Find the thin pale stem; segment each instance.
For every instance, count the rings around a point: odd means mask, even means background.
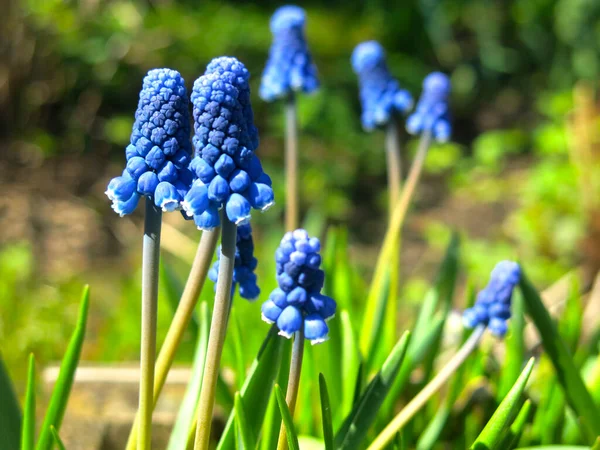
[[[286,207],[285,216],[286,230],[292,231],[298,228],[299,224],[299,204],[298,181],[298,133],[297,120],[296,101],[293,93],[286,99],[285,110],[286,132],[285,141],[285,160],[286,182]]]
[[[304,333],[302,327],[301,330],[295,333],[290,364],[290,369],[286,394],[286,402],[293,418],[298,394],[304,350]],[[288,450],[288,443],[284,424],[282,422],[280,429],[277,450]]]
[[[384,448],[393,440],[396,435],[415,415],[427,402],[449,379],[465,361],[470,354],[476,349],[484,333],[485,329],[485,325],[478,325],[467,340],[454,356],[426,386],[402,409],[369,446],[367,450],[380,450]]]
[[[191,319],[206,278],[215,250],[219,235],[220,228],[203,232],[197,250],[186,284],[176,311],[156,360],[153,399],[153,408],[154,408],[164,385],[178,348]],[[126,450],[135,450],[138,439],[138,429],[141,412],[137,412],[127,443]]]
[[[225,338],[231,301],[231,291],[235,258],[235,252],[237,232],[237,226],[227,219],[226,215],[222,213],[222,232],[221,251],[217,284],[210,331],[197,416],[197,423],[194,450],[205,450],[209,449],[210,434],[220,362]]]
[[[142,306],[140,371],[139,414],[140,412],[138,450],[149,450],[151,446],[154,372],[156,352],[157,305],[158,295],[159,264],[160,252],[160,236],[162,215],[161,211],[150,198],[146,198],[146,205],[143,244],[142,283]]]
[[[390,215],[391,217],[393,207],[397,202],[400,196],[402,175],[402,168],[398,126],[397,122],[393,116],[387,126],[385,143],[387,164],[388,178],[389,204]]]

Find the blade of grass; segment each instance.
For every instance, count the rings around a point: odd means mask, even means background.
[[[358,348],[349,314],[347,310],[342,310],[340,316],[340,321],[342,332],[342,369],[343,377],[341,377],[342,391],[342,401],[339,409],[339,413],[335,413],[336,421],[336,425],[343,419],[343,415],[347,414],[352,408],[356,387],[360,361],[359,351]]]
[[[524,334],[525,320],[524,301],[521,292],[514,292],[511,307],[512,313],[509,325],[509,331],[505,340],[506,356],[504,362],[504,366],[501,372],[498,384],[497,401],[500,402],[506,395],[520,374],[523,360],[525,359],[524,354]]]
[[[280,387],[276,384],[274,388],[275,397],[279,406],[280,412],[282,416],[283,423],[284,423],[288,441],[288,446],[290,450],[300,450],[297,436],[293,422],[291,414],[286,402],[285,397]]]
[[[387,394],[404,361],[411,334],[407,331],[402,336],[386,360],[381,369],[375,377],[369,384],[358,402],[347,417],[335,438],[335,445],[337,449],[352,450],[360,447],[370,427],[373,423],[380,408]]]
[[[85,335],[89,305],[89,286],[86,285],[83,290],[77,323],[62,361],[58,377],[53,390],[48,408],[41,428],[36,450],[50,450],[51,448],[53,439],[50,427],[54,426],[58,431],[63,419],[74,378],[76,368],[78,364]]]
[[[520,285],[524,298],[527,311],[535,324],[542,339],[543,345],[554,366],[558,379],[564,390],[569,403],[579,416],[583,425],[583,432],[591,444],[600,433],[600,412],[585,385],[577,369],[567,346],[558,333],[557,329],[548,312],[545,308],[538,293],[522,270]]]
[[[0,355],[0,438],[0,450],[13,450],[19,447],[19,443],[21,431],[21,411],[8,372]]]
[[[517,445],[519,440],[528,421],[531,413],[532,407],[531,401],[528,398],[524,403],[513,423],[512,423],[499,448],[509,450],[513,448]]]
[[[535,360],[531,358],[519,377],[507,395],[498,407],[484,428],[470,448],[473,450],[492,450],[498,448],[504,436],[505,431],[519,410],[519,403],[524,392],[530,375],[533,369]]]
[[[54,426],[51,426],[50,428],[53,439],[56,445],[59,449],[60,450],[66,450],[66,448],[59,435],[58,432]]]
[[[333,427],[331,415],[331,407],[326,382],[324,376],[320,372],[319,377],[319,381],[321,405],[322,420],[324,441],[325,450],[334,450],[333,439],[334,439],[333,432]]]
[[[27,383],[23,416],[22,434],[21,445],[21,450],[33,450],[35,445],[35,431],[36,409],[36,399],[35,360],[34,355],[30,353],[29,361]]]
[[[249,450],[255,449],[256,445],[256,440],[248,421],[246,411],[243,404],[243,401],[239,392],[236,392],[234,399],[235,420],[240,438],[243,447],[238,446],[238,449],[242,448]]]
[[[195,416],[195,408],[198,401],[202,380],[202,376],[204,365],[204,361],[208,339],[209,325],[208,303],[204,302],[200,306],[200,323],[191,377],[186,390],[168,445],[167,450],[185,450],[187,444],[188,432]]]

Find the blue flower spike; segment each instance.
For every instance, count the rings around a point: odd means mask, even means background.
[[[405,114],[414,106],[412,96],[405,90],[401,88],[397,80],[393,78],[388,69],[385,58],[385,52],[382,46],[376,41],[366,41],[356,46],[351,57],[352,66],[359,79],[360,98],[362,109],[361,121],[365,131],[371,131],[378,127],[386,125],[396,113]]]
[[[519,264],[512,261],[500,261],[491,272],[489,283],[478,295],[474,306],[465,310],[463,314],[463,323],[466,328],[473,328],[482,324],[486,326],[496,337],[503,337],[507,331],[507,322],[511,315],[511,303],[513,290],[519,282],[521,273]]]
[[[256,300],[260,294],[260,290],[257,284],[257,278],[254,272],[257,266],[257,260],[254,256],[254,247],[252,235],[252,230],[251,225],[247,224],[238,226],[237,233],[236,249],[233,276],[232,294],[238,285],[240,296],[250,301]],[[217,259],[208,273],[209,278],[215,283],[217,282],[219,269],[219,260],[221,252],[220,249],[217,253]]]
[[[143,195],[148,197],[165,212],[179,209],[185,187],[191,182],[192,175],[188,168],[191,153],[189,103],[184,81],[178,71],[163,68],[150,70],[144,78],[129,145],[125,149],[127,164],[122,175],[111,180],[105,193],[113,203],[112,208],[121,216],[132,213]]]
[[[297,6],[288,5],[278,8],[270,20],[270,26],[273,36],[273,42],[267,63],[263,73],[259,93],[260,97],[266,101],[272,101],[286,97],[295,92],[311,93],[318,89],[319,85],[316,68],[314,64],[305,39],[304,32],[306,16],[304,10]]]
[[[452,129],[449,110],[448,99],[451,89],[451,84],[448,76],[440,72],[432,72],[423,80],[423,91],[416,108],[415,112],[408,117],[406,127],[408,132],[414,135],[421,134],[426,132],[431,134],[434,139],[439,142],[447,142],[451,136]]]
[[[267,301],[262,304],[262,319],[268,323],[276,323],[279,330],[279,334],[287,338],[291,338],[293,334],[303,328],[305,337],[312,345],[327,341],[329,329],[326,322],[335,316],[336,308],[336,302],[331,298],[320,293],[324,282],[324,273],[321,269],[320,243],[317,238],[311,238],[305,230],[299,229],[293,232],[286,232],[275,254],[277,279],[279,287],[274,290]]]
[[[220,225],[219,210],[225,208],[227,219],[239,226],[249,224],[252,209],[267,210],[274,204],[274,196],[269,177],[265,174],[255,152],[258,146],[258,133],[254,124],[253,113],[250,101],[249,73],[243,64],[233,57],[220,57],[212,60],[203,76],[195,81],[191,97],[192,102],[195,134],[192,140],[196,155],[188,166],[191,173],[189,188],[181,204],[186,216],[193,218],[199,229],[210,230]]]

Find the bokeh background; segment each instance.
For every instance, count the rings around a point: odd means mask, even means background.
[[[501,258],[521,258],[540,287],[548,286],[568,271],[579,268],[584,275],[597,272],[600,255],[600,138],[600,119],[595,98],[600,72],[600,2],[593,0],[376,0],[356,1],[301,2],[308,14],[307,36],[323,85],[318,94],[300,98],[302,212],[310,231],[323,236],[327,226],[347,227],[357,286],[367,283],[386,223],[384,132],[365,133],[361,128],[356,77],[348,60],[356,43],[375,38],[386,48],[391,71],[414,96],[419,96],[422,78],[432,70],[445,71],[453,81],[454,142],[432,148],[412,213],[404,233],[402,306],[405,318],[418,306],[452,230],[459,230],[463,239],[463,260],[468,278],[482,284],[491,267]],[[135,361],[139,349],[140,211],[128,218],[117,218],[103,192],[109,179],[122,169],[142,77],[149,68],[168,67],[181,71],[189,88],[214,56],[233,55],[242,60],[252,73],[253,105],[261,139],[260,155],[276,189],[277,207],[255,218],[259,282],[265,295],[274,285],[272,252],[281,236],[283,208],[283,105],[262,103],[256,92],[270,44],[269,17],[281,2],[239,1],[5,0],[0,35],[0,349],[14,377],[21,380],[29,350],[43,363],[60,358],[74,321],[82,284],[91,283],[93,309],[83,359],[98,361]],[[184,281],[200,232],[173,213],[165,218],[163,261],[173,280]],[[174,307],[165,292],[161,295],[159,327],[164,334]],[[234,300],[248,311],[249,327],[259,327],[258,340],[266,329],[258,319],[259,307]],[[405,158],[408,162],[416,143],[403,136]],[[187,341],[178,358],[190,360],[194,343]],[[208,281],[201,298],[211,300],[212,286]]]

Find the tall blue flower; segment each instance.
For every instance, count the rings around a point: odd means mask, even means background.
[[[501,337],[505,335],[507,330],[507,321],[511,316],[511,306],[512,294],[515,287],[519,282],[521,273],[519,264],[511,261],[500,261],[492,271],[489,283],[478,295],[474,306],[465,310],[463,314],[463,323],[468,328],[473,328],[481,324],[486,325],[494,335]]]
[[[193,113],[195,134],[192,140],[195,150],[195,155],[189,167],[193,175],[193,182],[183,201],[182,206],[187,216],[193,217],[198,229],[210,230],[220,225],[218,210],[224,207],[228,219],[239,226],[249,222],[251,209],[266,210],[275,202],[270,178],[264,172],[255,151],[258,146],[258,135],[253,119],[253,114],[250,101],[249,73],[243,64],[233,57],[221,57],[215,59],[208,65],[206,73],[195,81],[192,93]]]
[[[447,75],[439,72],[432,72],[423,80],[423,91],[416,108],[415,112],[408,117],[406,126],[407,130],[410,134],[420,134],[426,132],[431,133],[434,139],[440,142],[447,142],[450,138],[452,130],[449,110],[448,99],[451,89],[450,81]]]
[[[129,145],[125,149],[127,164],[121,176],[112,179],[109,183],[106,194],[113,203],[112,208],[122,216],[133,212],[142,196],[153,198],[156,205],[166,211],[178,210],[193,176],[188,168],[191,154],[189,104],[184,81],[178,71],[164,68],[150,70],[144,79]]]
[[[320,243],[317,238],[310,238],[307,232],[301,228],[293,232],[286,232],[275,254],[278,287],[271,293],[269,298],[262,306],[262,319],[268,323],[276,323],[279,330],[279,334],[288,338],[303,327],[305,338],[315,345],[328,339],[329,330],[326,321],[334,317],[336,309],[336,302],[331,298],[320,293],[324,282],[324,273],[321,269]]]
[[[235,258],[233,274],[232,296],[238,284],[240,296],[251,301],[256,300],[260,294],[260,290],[257,284],[257,278],[254,272],[257,266],[257,260],[254,256],[254,247],[252,235],[252,229],[250,224],[238,226]],[[215,262],[208,275],[211,280],[216,283],[218,278],[220,251],[216,252],[218,258]]]
[[[362,109],[361,121],[365,130],[371,131],[377,127],[387,124],[396,113],[406,114],[412,107],[413,100],[410,94],[405,90],[401,89],[398,81],[393,78],[388,69],[385,59],[385,51],[377,41],[367,41],[356,46],[351,57],[352,66],[359,79],[360,97]]]
[[[294,91],[301,91],[309,94],[319,87],[316,68],[313,62],[304,36],[305,16],[304,10],[297,6],[288,5],[278,8],[271,18],[270,27],[274,37],[268,60],[263,73],[259,94],[266,101],[271,101],[288,96]]]

